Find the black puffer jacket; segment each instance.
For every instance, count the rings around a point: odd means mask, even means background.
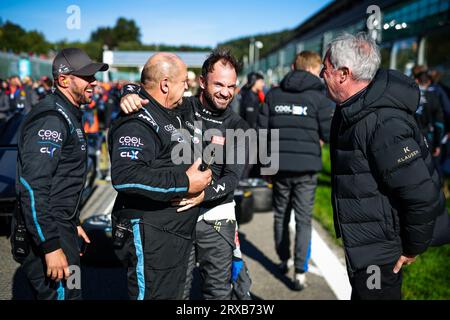
[[[364,90],[336,108],[331,131],[332,183],[332,196],[336,233],[343,238],[349,272],[372,265],[381,265],[395,262],[403,254],[417,255],[425,251],[431,241],[435,217],[443,212],[445,199],[440,189],[439,177],[432,163],[431,155],[415,121],[414,116],[419,100],[419,90],[413,81],[397,71],[386,71],[380,69],[371,84]]]
[[[294,172],[298,173],[317,172],[322,169],[321,150],[319,138],[328,143],[330,126],[334,105],[323,93],[324,86],[318,78],[308,72],[299,70],[288,73],[283,80],[280,87],[271,89],[266,96],[263,108],[258,118],[258,128],[279,129],[279,172]]]

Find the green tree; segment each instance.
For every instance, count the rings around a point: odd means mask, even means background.
[[[43,53],[47,53],[51,46],[46,40],[43,34],[37,31],[31,31],[27,32],[21,27],[11,22],[7,21],[5,24],[0,27],[0,49],[4,51],[11,51],[15,53],[27,52],[28,53],[35,53],[39,54]]]
[[[35,31],[29,31],[31,32],[27,32],[22,38],[23,50],[24,51],[36,53],[47,53],[51,47],[51,44],[47,42],[43,34],[39,32]]]
[[[122,17],[117,20],[116,24],[113,29],[113,34],[117,45],[120,42],[136,42],[140,44],[140,36],[141,38],[140,28],[136,24],[134,20],[128,20]]]
[[[12,23],[8,21],[1,27],[0,46],[5,52],[10,50],[14,52],[18,53],[22,50],[23,46],[22,39],[25,34],[25,30],[18,25]]]
[[[105,44],[109,47],[112,48],[116,46],[115,38],[114,37],[112,28],[108,27],[101,27],[91,33],[90,41],[93,42],[99,42]]]
[[[141,36],[139,27],[136,24],[134,20],[128,20],[122,17],[118,19],[114,27],[101,27],[91,33],[90,41],[99,42],[107,45],[109,48],[113,49],[119,46],[121,42],[130,43],[141,45],[140,38]]]

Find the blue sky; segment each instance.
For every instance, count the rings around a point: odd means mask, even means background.
[[[9,20],[20,25],[27,30],[37,30],[43,33],[49,41],[54,41],[64,39],[86,41],[89,37],[91,32],[100,26],[113,26],[118,17],[122,16],[128,19],[133,18],[141,30],[141,41],[148,44],[153,43],[162,43],[176,45],[187,44],[191,45],[214,46],[220,42],[243,36],[280,30],[295,27],[331,1],[327,0],[280,0],[270,1],[242,0],[238,1],[232,0],[218,2],[203,0],[175,0],[171,1],[155,0],[118,0],[102,1],[66,0],[51,1],[47,0],[34,1],[24,0],[1,0],[0,17],[3,22]],[[69,30],[66,26],[66,21],[70,14],[65,12],[70,5],[76,5],[80,8],[81,16],[81,26],[79,30]]]

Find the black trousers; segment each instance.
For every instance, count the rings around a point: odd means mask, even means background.
[[[70,285],[65,281],[56,282],[47,278],[46,274],[47,268],[45,262],[45,257],[41,249],[30,242],[31,249],[29,254],[22,263],[21,267],[26,275],[34,290],[35,296],[38,300],[78,300],[82,299],[81,288],[76,288],[76,286]],[[68,261],[69,266],[76,266],[80,271],[80,261],[78,235],[77,228],[75,222],[67,221],[56,221],[60,237],[60,243],[63,251]],[[81,274],[78,274],[79,280],[81,283]],[[75,282],[70,281],[71,284],[75,284]]]
[[[285,261],[291,257],[289,223],[292,208],[294,210],[296,226],[294,257],[294,263],[296,272],[308,272],[308,262],[310,257],[311,237],[312,228],[311,225],[312,213],[318,174],[303,174],[295,176],[286,176],[280,175],[274,178],[273,191],[274,223],[274,230],[276,251],[280,260]]]
[[[127,268],[128,288],[128,292],[130,300],[175,300],[182,299],[185,285],[187,265],[192,244],[192,234],[196,215],[191,217],[192,222],[188,223],[192,224],[190,235],[173,232],[169,230],[162,230],[163,224],[160,219],[153,220],[151,217],[145,217],[138,219],[129,219],[131,227],[131,233],[125,242],[123,247],[116,249],[116,255]]]
[[[196,263],[199,263],[199,269],[202,281],[202,293],[204,299],[215,300],[230,300],[232,297],[231,270],[233,255],[233,251],[235,248],[234,242],[236,229],[236,220],[224,220],[208,221],[202,220],[196,223],[196,237],[190,254],[184,295],[183,299],[189,299],[191,287],[192,287],[193,273]]]
[[[375,278],[378,274],[371,269],[362,269],[357,271],[349,278],[352,289],[351,300],[401,300],[402,296],[401,294],[402,278],[402,269],[396,275],[393,271],[396,262],[391,264],[379,266],[379,276],[379,280]],[[374,286],[379,281],[379,287]]]

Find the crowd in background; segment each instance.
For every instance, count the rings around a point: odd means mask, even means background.
[[[429,70],[424,66],[415,66],[412,75],[421,90],[421,97],[416,114],[416,118],[421,129],[431,146],[435,160],[442,177],[450,175],[450,102],[448,95],[448,89],[440,83],[441,74],[435,70]],[[18,112],[29,112],[31,108],[52,91],[53,82],[51,78],[45,76],[35,80],[28,76],[22,79],[15,75],[5,79],[0,79],[0,122],[5,121]],[[111,122],[119,112],[120,90],[127,80],[111,82],[102,82],[95,88],[94,99],[90,104],[84,106],[84,128],[86,133],[97,133],[108,128]],[[242,86],[238,87],[236,95],[231,105],[232,109],[248,122],[251,128],[255,128],[258,115],[264,103],[265,97],[270,88],[279,86],[279,83],[268,84],[264,82],[264,76],[257,72],[252,72],[247,75],[247,80]],[[185,96],[197,95],[199,87],[198,82],[198,76],[192,71],[188,71],[188,84],[189,88],[186,92]],[[449,194],[448,189],[444,183],[445,192]]]
[[[44,77],[34,80],[28,76],[22,79],[18,76],[14,75],[4,80],[0,79],[0,122],[6,121],[15,114],[23,112],[27,113],[41,100],[48,94],[52,92],[53,84],[53,80],[48,77]],[[120,91],[123,85],[127,81],[116,81],[114,82],[99,82],[99,85],[95,88],[94,97],[90,104],[83,106],[84,114],[84,128],[86,133],[96,133],[109,127],[111,120],[115,118],[119,112],[119,107]]]

